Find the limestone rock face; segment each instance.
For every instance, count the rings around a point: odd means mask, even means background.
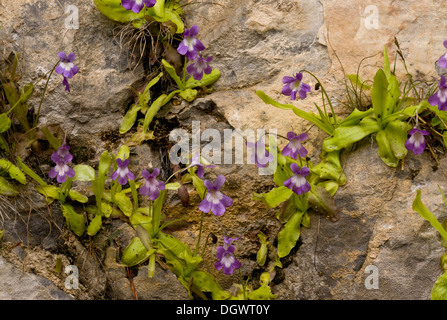
[[[296,0],[182,1],[186,26],[199,25],[199,37],[205,46],[204,57],[213,56],[212,66],[220,70],[222,75],[211,91],[192,102],[170,103],[163,107],[155,119],[157,143],[149,141],[131,150],[130,169],[137,173],[151,165],[163,167],[169,145],[160,145],[169,135],[164,129],[182,128],[190,132],[196,121],[202,130],[215,129],[223,136],[224,130],[275,130],[284,137],[288,131],[309,133],[309,138],[304,144],[312,161],[318,163],[322,142],[326,135],[310,123],[287,111],[266,105],[254,92],[261,90],[279,102],[317,113],[314,103],[322,107],[321,90],[314,90],[317,80],[305,72],[303,81],[310,84],[313,89],[306,100],[293,101],[281,94],[282,78],[306,70],[315,75],[327,90],[338,116],[343,117],[351,110],[345,106],[344,73],[355,74],[360,63],[359,76],[365,80],[372,80],[383,59],[383,47],[387,48],[392,66],[397,58],[394,37],[398,40],[410,71],[418,81],[437,76],[436,60],[447,51],[443,46],[447,9],[443,0],[375,1]],[[438,185],[445,189],[447,157],[438,153],[439,165],[427,150],[422,156],[409,155],[401,168],[388,168],[378,157],[376,144],[368,140],[359,144],[355,150],[343,153],[343,165],[348,183],[337,191],[335,200],[340,210],[340,219],[334,223],[311,211],[309,228],[303,228],[298,245],[284,261],[272,284],[272,290],[278,299],[429,299],[431,287],[441,272],[439,259],[443,251],[437,232],[411,208],[417,189],[422,189],[422,201],[442,221],[447,215]],[[65,8],[73,3],[68,0],[51,1],[35,0],[4,0],[0,7],[0,37],[3,41],[1,54],[8,55],[11,50],[23,53],[20,68],[22,85],[38,79],[52,69],[60,51],[77,53],[76,64],[81,70],[70,82],[71,92],[65,93],[60,74],[51,76],[41,112],[40,124],[59,124],[77,148],[85,147],[93,149],[84,160],[93,164],[104,149],[114,152],[128,138],[117,135],[120,121],[135,97],[130,87],[137,89],[144,83],[145,68],[132,59],[129,47],[123,46],[118,32],[122,26],[109,20],[98,11],[91,0],[78,2],[79,29],[67,29]],[[134,299],[129,275],[119,261],[120,253],[136,234],[123,220],[115,219],[104,224],[103,230],[92,240],[63,237],[64,221],[59,210],[48,211],[43,199],[39,198],[30,205],[25,201],[0,220],[0,229],[6,229],[1,254],[16,263],[13,268],[0,256],[0,266],[15,274],[28,255],[18,249],[7,249],[20,242],[35,251],[35,261],[45,258],[48,263],[27,271],[46,275],[62,290],[62,282],[49,271],[57,254],[61,253],[65,262],[82,265],[81,292],[73,295],[79,299],[89,298]],[[257,266],[256,255],[260,245],[257,235],[261,230],[273,245],[281,228],[276,209],[270,209],[252,197],[253,192],[262,193],[274,188],[273,177],[259,174],[257,166],[245,162],[241,164],[216,163],[215,169],[206,169],[205,178],[213,181],[221,173],[227,179],[222,191],[235,202],[219,220],[229,236],[242,238],[234,243],[244,276],[250,276],[256,281],[265,268]],[[169,194],[163,214],[171,220],[184,219],[165,230],[194,248],[198,237],[200,197],[188,184],[191,205],[184,207],[175,192]],[[158,265],[155,278],[147,279],[147,265],[132,268],[133,285],[140,299],[189,299],[187,290],[175,280],[175,276]],[[214,269],[216,248],[222,244],[223,231],[212,215],[205,215],[202,240],[211,232],[218,237],[218,243],[209,243],[200,267],[212,273],[225,290],[237,283],[236,277],[226,276]],[[41,287],[41,278],[28,277],[24,298],[68,298],[64,293],[54,295]],[[45,80],[39,82],[29,104],[37,109],[45,84]],[[367,287],[370,272],[378,272],[378,288]],[[395,73],[399,79],[406,79],[406,71],[398,60]],[[0,287],[6,273],[0,271]],[[279,146],[284,147],[286,140],[279,138]],[[3,298],[13,299],[18,297],[11,293]],[[161,174],[165,179],[170,173],[166,170]],[[98,250],[92,252],[87,243]]]

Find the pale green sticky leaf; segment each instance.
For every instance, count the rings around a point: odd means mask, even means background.
[[[365,111],[361,111],[357,109],[354,109],[349,116],[348,116],[339,123],[340,126],[348,127],[358,125],[362,119],[363,120],[366,117],[371,116],[374,112],[374,108],[373,110],[372,108]]]
[[[133,206],[132,202],[128,196],[123,192],[118,192],[115,194],[114,201],[115,203],[124,214],[125,215],[129,217],[132,214],[133,210]]]
[[[283,229],[279,232],[278,237],[278,256],[281,258],[287,256],[296,244],[301,234],[301,228],[300,226],[303,215],[303,212],[297,212],[290,217],[289,221],[285,224]]]
[[[257,253],[257,262],[260,266],[264,266],[264,264],[265,264],[268,252],[268,243],[267,238],[264,233],[260,232],[258,233],[258,237],[261,243],[261,246]]]
[[[4,233],[5,230],[4,229],[0,229],[0,242],[2,240]]]
[[[328,138],[323,141],[323,150],[327,152],[344,149],[359,141],[373,133],[374,133],[380,130],[380,126],[374,118],[367,117],[360,121],[358,125],[347,127],[340,126],[335,129],[333,133],[333,137]]]
[[[313,186],[308,194],[307,202],[314,211],[327,217],[333,222],[338,221],[339,217],[339,209],[335,201],[326,189],[322,187],[318,186]]]
[[[93,236],[97,234],[97,233],[100,229],[102,224],[102,216],[100,215],[96,215],[91,221],[87,229],[87,233],[89,236]]]
[[[0,194],[7,196],[15,196],[19,193],[17,189],[5,179],[2,177],[0,177]]]
[[[123,23],[131,22],[131,21],[144,19],[145,11],[146,9],[141,10],[139,13],[135,13],[131,10],[126,10],[123,6],[120,0],[94,0],[94,2],[99,11],[107,17],[112,20]]]
[[[415,199],[413,202],[412,209],[418,213],[422,217],[428,221],[440,234],[442,238],[446,241],[447,241],[447,232],[442,225],[438,220],[434,214],[422,203],[421,196],[421,191],[417,189],[417,194]]]
[[[434,300],[447,300],[447,271],[445,271],[436,281],[432,289],[431,294],[431,299]]]
[[[371,88],[371,86],[367,84],[356,74],[347,74],[346,76],[350,81],[353,86],[355,86],[361,90],[370,90]]]
[[[121,261],[124,265],[129,267],[137,265],[143,262],[149,258],[156,250],[147,250],[139,237],[134,237],[124,251],[122,256]]]
[[[133,228],[136,230],[137,226],[141,226],[148,232],[152,232],[152,218],[148,215],[149,213],[138,212],[144,208],[138,208],[130,217],[130,222]]]
[[[216,280],[210,273],[200,270],[196,270],[191,273],[192,282],[194,286],[203,292],[210,292],[213,300],[225,300],[231,298],[231,293],[222,289],[222,288]]]
[[[168,102],[166,100],[167,96],[166,94],[162,94],[153,102],[147,111],[144,119],[143,128],[143,132],[147,133],[148,131],[149,126],[155,116],[163,105],[164,105]]]
[[[94,180],[96,178],[95,171],[91,166],[85,165],[79,164],[81,165],[76,165],[73,169],[75,172],[75,176],[73,177],[73,181],[83,181],[85,182]]]
[[[165,184],[165,190],[178,190],[180,187],[180,183],[176,182],[171,183]]]
[[[376,140],[378,144],[378,153],[383,162],[387,165],[391,167],[397,167],[399,162],[399,160],[394,154],[391,145],[390,141],[389,141],[386,133],[384,130],[380,130],[377,134],[376,136]]]
[[[293,192],[293,191],[285,186],[279,186],[281,187],[274,188],[270,191],[267,193],[262,194],[254,193],[253,196],[254,199],[259,201],[263,201],[265,204],[271,208],[275,208],[283,202],[287,200],[292,196]]]
[[[373,86],[371,90],[371,99],[376,118],[380,124],[381,118],[383,118],[384,112],[386,105],[388,93],[388,82],[385,74],[383,70],[379,69],[376,74],[374,78]]]
[[[7,172],[8,172],[11,178],[14,179],[24,185],[27,183],[26,178],[23,172],[17,167],[8,160],[4,159],[0,159],[0,167]]]
[[[122,145],[119,150],[117,155],[116,158],[118,158],[122,160],[125,160],[129,158],[130,152],[129,146],[126,145]]]
[[[56,187],[52,185],[40,185],[35,187],[35,189],[45,197],[48,204],[52,202],[53,200],[58,199],[59,199],[60,195],[59,192],[59,188]]]
[[[405,146],[406,141],[408,136],[407,133],[409,129],[408,123],[400,120],[396,120],[389,123],[388,124],[385,129],[386,136],[390,144],[391,149],[394,155],[398,159],[404,159],[408,152]]]
[[[56,150],[60,148],[62,144],[62,141],[61,141],[55,137],[53,133],[49,130],[47,126],[43,126],[41,129],[45,137],[52,147]]]
[[[197,97],[198,91],[194,89],[185,89],[179,93],[179,96],[183,99],[188,102],[192,102]]]
[[[135,123],[136,121],[138,112],[142,109],[142,106],[138,104],[133,104],[129,110],[127,112],[123,118],[120,124],[119,130],[120,134],[123,134],[130,130]]]
[[[87,203],[88,201],[88,197],[85,195],[75,190],[71,189],[70,188],[69,194],[68,194],[71,199],[80,203]]]
[[[152,246],[150,237],[149,233],[144,227],[140,225],[136,225],[135,228],[137,235],[140,239],[143,244],[147,250],[149,250],[153,249]]]
[[[47,184],[35,173],[28,167],[23,163],[20,157],[18,157],[17,160],[17,164],[20,169],[26,174],[32,178],[42,186],[46,186]]]
[[[186,88],[179,76],[177,74],[175,68],[164,59],[162,59],[162,63],[166,71],[171,77],[175,82],[180,90],[185,90]]]
[[[201,80],[196,80],[192,77],[191,77],[187,80],[185,84],[185,88],[190,89],[198,87],[206,87],[211,85],[215,83],[220,78],[221,74],[221,72],[217,69],[213,68],[211,73],[209,74],[203,74],[203,76]]]
[[[74,232],[77,236],[81,236],[84,234],[85,230],[85,223],[84,216],[81,214],[77,213],[71,205],[66,204],[62,204],[62,212],[66,220],[68,228]]]
[[[383,54],[384,59],[383,66],[383,71],[387,79],[388,79],[392,76],[391,71],[391,70],[388,53],[387,52],[386,47],[384,47]]]
[[[0,113],[0,133],[6,132],[11,126],[11,121],[7,114],[6,113],[2,113],[1,115]]]

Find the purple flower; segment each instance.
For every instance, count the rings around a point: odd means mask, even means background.
[[[289,156],[296,160],[298,155],[302,158],[306,157],[308,153],[308,151],[302,146],[301,142],[305,141],[308,137],[307,133],[303,133],[296,136],[294,132],[288,132],[287,135],[288,140],[289,138],[289,142],[286,146],[282,151],[282,155],[287,156]]]
[[[194,25],[189,29],[186,28],[184,34],[183,33],[184,38],[179,45],[177,49],[178,53],[182,55],[186,55],[188,60],[195,60],[198,55],[198,51],[201,51],[205,49],[204,45],[197,39],[195,38],[198,34],[199,30],[198,26]]]
[[[191,161],[189,167],[192,167],[197,166],[197,177],[200,177],[198,178],[203,179],[204,175],[204,168],[212,168],[216,166],[212,165],[207,165],[209,166],[203,165],[200,161],[200,156],[198,152],[191,158]]]
[[[225,177],[223,175],[219,175],[216,179],[214,183],[212,183],[208,180],[204,180],[204,184],[207,189],[207,193],[204,199],[200,203],[198,207],[200,211],[207,213],[211,211],[214,215],[219,216],[223,215],[226,211],[226,207],[230,207],[234,201],[229,197],[220,192],[219,190],[223,185],[225,181]]]
[[[57,177],[57,182],[62,183],[66,181],[68,177],[73,178],[75,174],[74,170],[67,165],[72,161],[73,157],[69,151],[70,147],[67,145],[62,145],[58,150],[51,155],[51,160],[57,165],[49,171],[49,176],[52,180]]]
[[[251,162],[256,164],[258,168],[265,168],[269,162],[273,161],[274,159],[273,155],[269,153],[266,149],[265,145],[262,140],[262,136],[256,143],[248,142],[246,143],[247,147],[253,149],[250,159]]]
[[[283,77],[282,81],[285,85],[282,90],[282,94],[286,95],[287,96],[291,96],[291,100],[296,100],[296,94],[298,91],[298,94],[301,99],[305,99],[306,97],[306,93],[311,91],[311,89],[309,85],[301,81],[303,76],[302,73],[297,73],[295,77],[293,77],[287,76]]]
[[[55,68],[55,72],[62,75],[66,78],[67,78],[71,79],[79,70],[78,68],[73,62],[76,57],[75,53],[70,53],[67,58],[67,56],[64,52],[60,52],[58,55],[61,61],[57,67]]]
[[[198,57],[196,61],[188,66],[186,70],[187,70],[189,74],[192,74],[194,79],[198,81],[202,79],[203,75],[203,73],[208,74],[212,73],[212,68],[210,67],[208,63],[212,61],[212,56],[209,57],[205,59],[201,57]]]
[[[447,68],[447,53],[445,53],[445,54],[441,56],[438,60],[438,63],[439,67],[443,68]],[[446,49],[447,47],[447,39],[445,40],[444,40],[443,44]]]
[[[131,10],[135,13],[139,13],[143,8],[145,6],[149,8],[154,6],[155,5],[157,1],[155,0],[121,0],[121,2],[123,6],[126,10]]]
[[[438,105],[438,109],[441,111],[447,111],[447,87],[446,78],[443,76],[441,76],[441,80],[439,83],[439,88],[438,92],[428,98],[428,103],[429,101],[430,105],[434,106]]]
[[[152,173],[150,173],[146,170],[142,170],[142,176],[144,177],[145,181],[144,185],[140,188],[140,191],[139,191],[141,195],[149,196],[149,199],[153,201],[159,197],[161,191],[165,190],[165,184],[164,182],[157,179],[155,178],[159,175],[160,171],[158,168],[155,168]]]
[[[62,83],[65,87],[66,91],[70,92],[70,87],[67,79],[71,79],[79,70],[78,68],[73,62],[76,57],[74,53],[70,53],[68,56],[63,52],[59,52],[58,57],[59,57],[61,61],[57,67],[55,68],[55,72],[59,74],[63,75],[64,79],[63,79]]]
[[[428,136],[429,132],[420,129],[416,127],[415,127],[409,131],[410,136],[408,140],[406,140],[405,145],[406,149],[413,152],[414,154],[418,155],[422,154],[425,149],[426,145],[426,141],[424,136]]]
[[[234,256],[235,247],[232,245],[232,241],[239,240],[240,238],[229,238],[224,235],[224,245],[217,248],[217,252],[216,256],[219,261],[215,262],[215,266],[218,271],[222,270],[224,274],[228,275],[232,275],[235,269],[239,269],[241,266],[241,264]]]
[[[112,174],[111,178],[115,181],[118,177],[118,181],[120,185],[124,185],[127,183],[127,179],[132,180],[136,179],[135,178],[134,174],[128,169],[129,161],[129,159],[123,160],[117,157],[116,162],[118,167],[116,171]]]
[[[304,166],[301,170],[299,167],[296,163],[292,163],[290,167],[294,175],[284,182],[284,186],[285,186],[290,189],[291,189],[298,195],[304,194],[304,193],[308,192],[311,188],[310,184],[307,181],[305,177],[310,173],[309,168],[305,167]]]

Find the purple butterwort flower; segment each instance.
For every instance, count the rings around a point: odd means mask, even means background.
[[[247,147],[253,149],[251,154],[250,159],[251,162],[256,164],[258,168],[265,168],[269,162],[273,161],[274,159],[273,155],[267,151],[266,147],[262,140],[263,137],[260,137],[258,141],[255,143],[250,142],[246,142]]]
[[[57,67],[55,68],[55,72],[62,75],[66,78],[67,78],[71,79],[79,70],[78,68],[73,62],[76,57],[75,53],[71,53],[67,56],[64,52],[59,52],[58,57],[59,57],[61,61]]]
[[[234,256],[235,247],[232,245],[232,241],[239,240],[240,238],[229,238],[224,235],[224,245],[217,248],[217,252],[216,256],[219,261],[215,262],[215,266],[218,271],[222,270],[224,274],[228,275],[232,275],[235,269],[239,269],[241,266],[241,264]]]
[[[420,130],[419,128],[415,127],[409,131],[410,136],[408,140],[406,140],[405,145],[406,149],[413,152],[414,154],[418,155],[422,154],[425,149],[426,145],[426,141],[424,136],[428,136],[429,132],[425,130]]]
[[[56,163],[63,162],[67,164],[71,162],[73,158],[73,155],[69,152],[70,148],[70,146],[63,144],[58,150],[51,155],[51,159]]]
[[[123,6],[126,10],[131,10],[135,13],[139,13],[143,8],[145,6],[149,8],[154,6],[155,5],[157,1],[155,0],[121,0],[121,2]]]
[[[433,95],[428,98],[428,103],[429,101],[430,105],[434,106],[438,105],[438,109],[441,111],[447,111],[447,87],[446,78],[443,76],[441,76],[441,80],[439,83],[439,90]]]
[[[128,169],[129,161],[129,159],[123,160],[117,157],[116,162],[118,167],[116,171],[112,174],[111,178],[115,181],[118,177],[118,181],[120,185],[124,185],[127,183],[127,179],[132,180],[136,179],[135,178],[134,174]]]
[[[203,179],[204,175],[204,168],[212,168],[216,166],[212,165],[205,165],[200,162],[200,156],[198,152],[191,158],[191,161],[189,167],[192,167],[197,166],[197,177],[200,177],[198,178]]]
[[[282,94],[283,94],[287,96],[291,96],[291,100],[296,100],[296,95],[298,91],[298,94],[301,99],[305,99],[307,94],[305,93],[310,92],[311,89],[309,85],[302,82],[302,77],[303,77],[302,73],[297,73],[295,77],[293,77],[287,76],[283,77],[282,81],[285,85],[282,90]]]
[[[145,168],[142,172],[142,175],[145,180],[145,182],[143,186],[141,186],[139,193],[143,195],[149,196],[149,199],[153,201],[159,197],[161,191],[165,190],[165,184],[164,182],[157,179],[155,178],[159,175],[160,171],[158,168],[155,168],[152,173],[149,173]]]
[[[447,53],[445,53],[445,54],[441,56],[438,60],[438,63],[439,67],[443,68],[447,68]],[[444,40],[443,44],[446,49],[447,47],[447,39],[445,40]]]
[[[57,182],[62,183],[66,181],[68,177],[73,178],[75,174],[74,170],[70,167],[68,165],[73,158],[69,151],[70,147],[67,145],[62,145],[58,150],[51,155],[51,160],[57,165],[49,171],[49,178],[53,179],[57,177]]]
[[[65,87],[65,91],[71,92],[70,91],[70,86],[68,82],[68,80],[65,76],[62,82],[62,83]]]
[[[196,61],[188,66],[186,70],[187,70],[189,74],[192,74],[194,79],[198,81],[202,79],[203,75],[203,73],[208,74],[212,73],[212,68],[210,67],[208,63],[212,61],[212,56],[209,57],[205,59],[201,57],[198,57]]]
[[[226,211],[226,207],[230,207],[234,201],[229,197],[220,192],[219,190],[223,185],[225,181],[225,177],[223,175],[219,175],[216,179],[214,183],[210,182],[209,180],[205,180],[204,184],[207,189],[207,193],[204,199],[200,203],[198,207],[200,211],[207,213],[211,211],[214,215],[219,216],[223,215]]]
[[[296,163],[292,163],[290,167],[294,175],[284,182],[284,186],[285,186],[290,189],[291,189],[298,195],[304,194],[304,193],[308,192],[311,188],[310,184],[307,181],[305,177],[310,173],[309,168],[305,167],[304,166],[301,170],[300,168]]]
[[[294,132],[288,132],[287,135],[288,140],[289,138],[289,143],[284,148],[282,151],[282,155],[287,156],[289,156],[296,160],[298,155],[303,158],[307,156],[308,152],[302,145],[301,142],[305,141],[308,137],[307,133],[303,133],[296,136]]]
[[[184,34],[183,33],[184,38],[179,45],[177,49],[178,53],[182,55],[186,55],[188,60],[195,60],[198,55],[198,51],[201,51],[205,49],[205,47],[199,40],[195,38],[198,34],[199,30],[198,26],[194,25],[189,29],[186,28]]]

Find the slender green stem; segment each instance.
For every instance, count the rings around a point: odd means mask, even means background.
[[[199,229],[199,233],[197,241],[196,246],[194,253],[194,256],[196,256],[199,249],[200,242],[201,238],[203,224],[204,212],[201,212],[201,217]]]
[[[150,200],[149,211],[149,216],[151,217],[153,233],[153,237],[155,236],[158,231],[158,226],[155,226],[154,220],[155,222],[154,215],[154,201],[152,200]]]
[[[328,101],[332,113],[334,118],[334,124],[337,125],[337,121],[335,116],[335,112],[333,106],[329,97],[321,82],[319,80],[314,74],[306,70],[302,71],[305,72],[311,75],[319,84],[322,91],[326,97]]]
[[[239,271],[239,275],[243,290],[243,299],[246,300],[247,300],[246,293],[246,283],[244,282],[240,268],[237,270]]]
[[[36,127],[38,119],[40,115],[40,112],[43,101],[48,85],[50,79],[52,74],[57,66],[60,62],[59,60],[54,66],[51,71],[46,82],[41,98],[38,109],[36,115],[33,120],[33,128]]]
[[[183,85],[185,85],[186,75],[187,60],[186,55],[184,59],[183,75],[182,81]]]

